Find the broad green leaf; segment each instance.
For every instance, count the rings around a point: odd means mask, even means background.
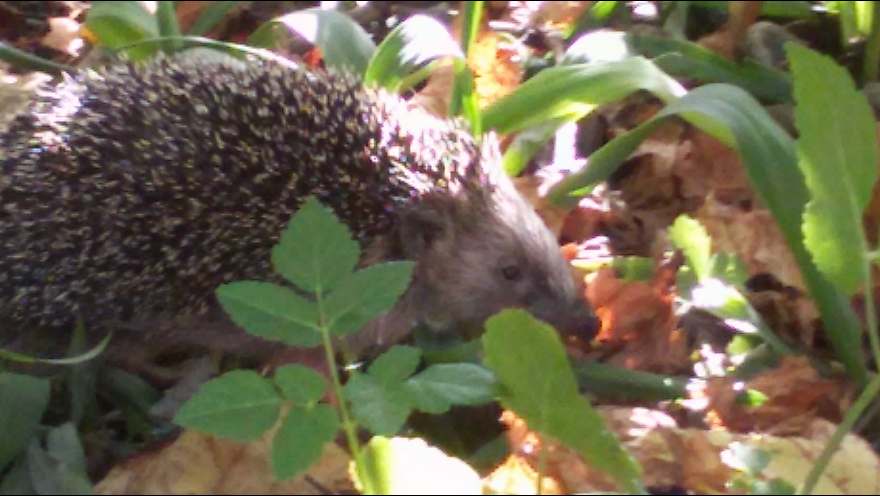
[[[41,419],[49,401],[50,385],[47,379],[12,373],[2,372],[0,376],[0,423],[3,427],[3,435],[0,444],[0,471],[22,451],[36,433]]]
[[[486,403],[492,400],[496,393],[494,375],[487,369],[476,364],[461,363],[457,364],[441,364],[433,365],[406,381],[406,387],[412,401],[416,408],[427,413],[437,414],[445,412],[453,405],[477,405]]]
[[[391,92],[399,91],[405,78],[417,69],[434,60],[444,57],[463,58],[462,52],[447,29],[435,19],[424,15],[415,15],[406,20],[389,33],[378,47],[371,59],[364,75],[364,85],[382,87]]]
[[[258,438],[275,423],[279,415],[281,400],[272,383],[255,372],[244,370],[234,370],[203,384],[197,393],[183,405],[175,417],[174,422],[181,426],[242,442],[252,441]]]
[[[876,125],[873,113],[864,95],[856,89],[848,73],[826,56],[795,44],[787,44],[786,49],[795,79],[795,118],[799,134],[798,144],[799,162],[810,196],[803,218],[804,242],[819,270],[845,293],[851,295],[867,280],[869,264],[862,262],[867,255],[867,244],[862,229],[862,217],[877,179],[878,159]]]
[[[340,281],[351,274],[357,264],[360,252],[357,242],[352,239],[350,231],[335,215],[330,209],[324,206],[314,197],[309,197],[291,219],[281,237],[280,242],[272,249],[272,262],[275,270],[297,286],[312,293],[321,294],[333,289]]]
[[[88,11],[85,22],[85,26],[98,40],[98,44],[113,49],[117,49],[135,42],[158,36],[159,32],[156,17],[147,11],[141,2],[135,1],[119,1],[115,2],[96,2]],[[134,60],[141,60],[154,54],[158,49],[160,45],[153,44],[139,46],[126,51],[127,56]]]
[[[791,102],[791,80],[789,75],[782,71],[747,60],[740,63],[733,62],[698,44],[685,40],[666,38],[628,33],[624,36],[630,49],[644,56],[654,58],[654,63],[667,73],[676,76],[708,83],[726,83],[738,86],[761,99],[773,102]]]
[[[235,323],[251,334],[267,339],[283,342],[291,346],[312,347],[321,343],[321,338],[317,327],[318,313],[315,304],[302,298],[292,290],[269,283],[254,281],[239,281],[220,286],[216,292],[219,302]]]
[[[669,229],[668,235],[672,243],[683,252],[687,262],[699,280],[710,276],[711,263],[711,240],[701,224],[687,215],[680,215]]]
[[[461,21],[461,45],[464,57],[454,61],[455,76],[452,95],[450,102],[449,115],[456,116],[463,115],[470,126],[471,133],[475,136],[482,136],[482,113],[479,107],[479,101],[474,86],[473,75],[467,62],[467,60],[480,30],[485,1],[473,1],[462,4]]]
[[[494,371],[502,389],[501,402],[525,420],[530,428],[551,436],[579,453],[587,462],[609,474],[628,492],[643,492],[640,481],[640,468],[626,451],[579,391],[562,343],[553,328],[539,321],[523,310],[505,310],[489,319],[486,324],[487,331],[483,337],[486,364]]]
[[[368,373],[385,384],[399,384],[411,376],[416,370],[421,360],[421,350],[410,346],[396,345],[377,358],[369,367]]]
[[[281,480],[289,479],[304,472],[321,457],[326,444],[333,441],[339,430],[339,420],[335,409],[329,405],[319,404],[307,409],[296,407],[292,408],[272,442],[271,462],[276,479]]]
[[[600,105],[618,100],[638,90],[647,90],[664,101],[670,101],[684,93],[682,86],[662,72],[652,62],[640,57],[634,57],[622,61],[597,64],[579,64],[555,67],[544,70],[524,83],[514,92],[495,103],[484,111],[483,123],[484,129],[491,129],[503,134],[515,132],[552,119],[560,119],[560,122],[577,120]]]
[[[344,386],[344,395],[351,406],[352,413],[357,422],[375,434],[392,435],[400,431],[411,411],[411,407],[407,393],[402,384],[383,384],[379,379],[368,374],[355,373]]]
[[[70,466],[65,460],[58,458],[55,454],[40,447],[38,440],[34,438],[28,447],[27,454],[27,464],[30,474],[30,478],[38,494],[93,494],[93,488],[86,473]]]
[[[327,297],[324,305],[327,321],[332,333],[342,335],[357,331],[370,321],[391,309],[409,285],[414,263],[407,261],[378,263],[359,270],[341,282],[336,290]]]
[[[303,365],[297,364],[292,364],[283,366],[277,369],[274,375],[273,380],[280,390],[285,399],[293,401],[297,405],[303,405],[319,401],[326,390],[327,385],[325,379],[318,372]]]
[[[368,33],[352,19],[346,15],[336,11],[310,8],[285,15],[264,23],[249,36],[247,45],[265,48],[275,48],[282,45],[291,32],[297,34],[320,49],[326,64],[331,67],[360,75],[363,75],[376,48]]]
[[[203,9],[196,20],[189,29],[187,34],[194,36],[202,36],[216,26],[219,22],[223,20],[229,12],[237,6],[246,3],[241,1],[212,1],[208,6]]]
[[[447,494],[452,495],[479,494],[483,492],[482,483],[479,474],[461,460],[447,455],[438,449],[429,445],[421,439],[413,439],[397,437],[391,439],[375,435],[362,451],[366,473],[357,474],[356,487],[364,494]]]
[[[808,198],[803,176],[798,169],[793,141],[752,97],[739,88],[724,84],[710,84],[698,88],[667,106],[646,122],[609,142],[590,156],[588,167],[570,175],[555,185],[548,194],[548,200],[559,205],[575,203],[578,195],[609,176],[664,120],[679,115],[738,151],[754,188],[777,222],[800,267],[806,284],[820,311],[829,338],[838,356],[854,379],[862,385],[866,379],[866,369],[860,352],[861,328],[846,296],[835,288],[816,268],[802,241],[802,214]]]

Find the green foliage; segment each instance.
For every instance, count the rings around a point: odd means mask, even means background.
[[[866,260],[868,247],[862,228],[862,215],[869,202],[877,176],[878,155],[875,119],[864,95],[856,90],[850,76],[829,58],[795,44],[788,44],[786,48],[795,78],[795,95],[797,103],[795,115],[799,136],[797,144],[800,165],[810,197],[803,215],[804,244],[810,252],[819,270],[847,294],[851,295],[868,280],[869,263],[853,263],[853,258]]]
[[[371,58],[364,74],[364,85],[377,86],[392,92],[399,92],[420,83],[432,68],[426,65],[444,57],[463,58],[463,54],[445,26],[429,16],[417,15],[409,18],[397,26],[392,32],[387,35]]]
[[[213,1],[203,9],[199,16],[189,29],[187,34],[194,36],[201,36],[205,34],[225,18],[228,13],[236,7],[245,3],[241,1]]]
[[[97,2],[90,7],[86,18],[85,25],[102,46],[112,49],[117,49],[135,42],[159,36],[159,27],[156,17],[148,12],[140,1],[119,1],[117,2]],[[143,60],[155,54],[159,49],[159,45],[141,45],[126,52],[132,60]]]
[[[28,447],[26,460],[31,482],[37,494],[92,494],[92,486],[86,473],[86,463],[85,454],[74,425],[68,423],[48,431],[45,450],[35,438]]]
[[[770,494],[795,494],[795,488],[785,480],[777,478],[766,480],[759,478],[771,461],[772,455],[766,451],[742,443],[734,442],[728,447],[721,459],[725,460],[727,464],[739,472],[727,483],[728,487],[736,491],[741,491],[747,494],[759,495]]]
[[[249,36],[247,45],[263,48],[273,48],[282,46],[291,34],[296,34],[319,48],[327,65],[334,68],[360,74],[364,73],[376,48],[368,33],[349,17],[336,11],[311,8],[290,13],[264,23]]]
[[[816,268],[803,243],[801,227],[803,209],[809,199],[803,177],[798,169],[794,143],[755,100],[741,89],[725,84],[710,84],[695,89],[665,107],[652,118],[632,130],[613,139],[591,155],[589,167],[570,175],[555,185],[548,194],[548,199],[556,204],[568,205],[599,182],[605,180],[663,121],[678,115],[739,152],[751,183],[776,220],[801,269],[806,285],[818,306],[829,337],[839,358],[856,382],[863,383],[866,377],[865,365],[859,351],[860,327],[846,296],[832,285]]]
[[[35,435],[49,400],[50,385],[48,380],[31,376],[6,372],[1,372],[0,377],[0,422],[4,429],[3,441],[0,445],[0,471],[10,463],[27,445]]]
[[[493,375],[486,369],[477,365],[461,363],[432,365],[414,376],[421,359],[420,349],[404,346],[395,346],[374,361],[366,373],[355,373],[346,385],[345,394],[352,406],[353,413],[356,419],[375,434],[392,435],[398,432],[413,409],[434,414],[446,413],[452,405],[476,405],[488,402],[494,398],[495,384]]]
[[[497,375],[501,388],[501,402],[525,420],[531,428],[556,439],[579,453],[586,461],[609,474],[628,492],[644,492],[639,481],[640,468],[604,424],[601,418],[580,393],[562,344],[554,330],[521,310],[506,310],[489,319],[483,339],[486,363]]]

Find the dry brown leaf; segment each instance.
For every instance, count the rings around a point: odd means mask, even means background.
[[[597,408],[609,428],[614,432],[643,469],[642,479],[645,486],[680,493],[704,493],[737,494],[726,484],[739,473],[729,451],[732,443],[740,443],[766,451],[771,455],[771,461],[760,477],[763,481],[780,477],[796,487],[800,485],[823,449],[835,426],[823,419],[814,419],[801,437],[784,437],[762,434],[737,434],[722,430],[678,429],[674,420],[663,412],[641,408],[603,406]],[[524,482],[515,492],[534,492],[534,470],[541,456],[546,456],[546,473],[553,478],[565,493],[575,493],[616,490],[608,477],[589,467],[573,452],[553,441],[548,441],[529,431],[515,415],[505,412],[506,422],[511,428],[510,443],[516,460],[497,477],[502,481],[532,480],[531,486]],[[816,489],[816,494],[876,494],[880,489],[880,460],[866,441],[850,433],[844,439],[841,448],[831,460]],[[551,452],[545,455],[538,455],[540,445]],[[492,474],[483,481],[495,483],[496,474]],[[521,464],[531,467],[531,472]],[[496,487],[505,487],[499,482]]]
[[[728,21],[717,31],[700,39],[697,43],[732,61],[736,56],[748,29],[757,20],[761,10],[761,1],[741,1],[728,3]]]
[[[677,372],[688,366],[689,362],[684,336],[676,327],[677,320],[674,315],[672,295],[664,285],[618,279],[613,268],[602,268],[587,281],[587,296],[602,324],[596,339],[608,346],[616,346],[622,348],[609,359],[609,363],[635,369],[665,373]]]
[[[110,472],[95,488],[96,494],[323,494],[326,489],[336,492],[354,490],[346,472],[351,457],[334,443],[327,444],[321,458],[306,474],[323,487],[317,487],[306,480],[305,475],[281,483],[274,479],[268,460],[270,449],[269,439],[273,429],[259,441],[244,444],[221,439],[193,431],[185,431],[174,441],[158,450],[139,454],[113,468]]]
[[[804,436],[817,417],[838,421],[851,401],[852,389],[843,379],[822,379],[805,357],[784,357],[778,367],[758,375],[741,387],[737,386],[737,380],[727,377],[710,379],[703,394],[708,398],[709,406],[708,418],[710,424],[723,426],[732,431],[739,432],[757,431],[777,435]],[[737,399],[743,389],[752,389],[760,392],[768,398],[764,404],[754,407],[738,404]]]
[[[480,108],[485,108],[491,104],[515,90],[520,83],[523,73],[521,64],[516,61],[517,54],[514,49],[503,44],[499,35],[493,31],[483,30],[479,34],[468,55],[468,63],[474,75],[474,87]]]

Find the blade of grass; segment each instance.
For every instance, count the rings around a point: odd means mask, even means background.
[[[159,35],[163,37],[176,37],[181,35],[180,27],[178,21],[175,8],[173,1],[165,0],[158,2],[156,14]],[[173,53],[182,49],[182,44],[179,40],[172,38],[165,42],[163,48],[166,53]]]
[[[15,48],[9,45],[4,42],[0,41],[0,60],[3,60],[18,68],[23,69],[40,71],[52,74],[60,74],[66,72],[76,72],[74,67],[58,63],[36,56]]]
[[[235,1],[214,1],[204,9],[188,31],[187,34],[193,36],[202,36],[213,28],[226,17],[226,15],[238,5],[247,2]]]

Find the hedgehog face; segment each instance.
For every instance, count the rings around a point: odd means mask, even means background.
[[[415,277],[408,296],[423,322],[437,330],[481,327],[486,318],[506,308],[523,308],[565,333],[572,333],[588,338],[594,333],[598,323],[576,287],[567,262],[562,258],[556,240],[532,208],[507,181],[486,190],[469,191],[454,197],[439,197],[425,200],[419,209],[403,219],[403,245],[417,264]]]

